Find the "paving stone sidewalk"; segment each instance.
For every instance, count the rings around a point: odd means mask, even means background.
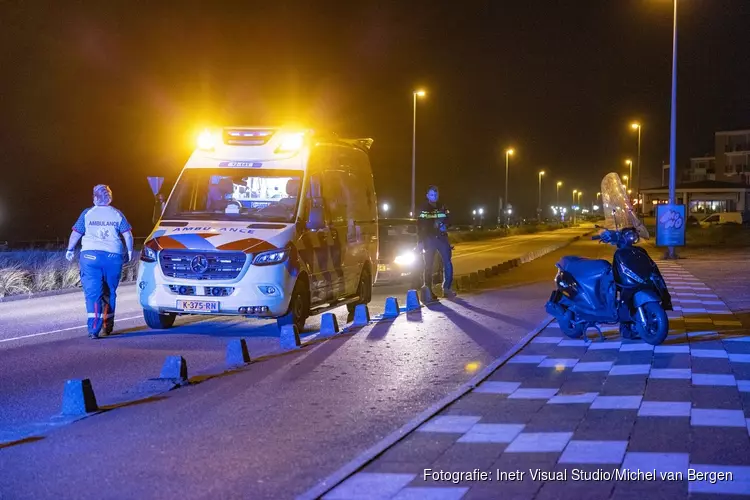
[[[566,338],[554,322],[474,390],[460,398],[327,494],[324,499],[396,499],[593,498],[711,498],[728,495],[750,495],[750,336],[726,305],[705,285],[675,262],[659,261],[671,292],[675,311],[670,312],[670,335],[661,347],[620,338],[617,328],[604,330],[607,340],[601,343],[595,330],[587,332],[591,342]],[[531,477],[536,469],[549,475],[546,479]],[[616,472],[630,474],[629,478],[612,477]],[[456,477],[461,471],[469,477]]]

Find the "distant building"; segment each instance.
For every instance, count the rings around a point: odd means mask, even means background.
[[[684,182],[697,182],[709,180],[717,180],[716,177],[715,156],[706,156],[702,157],[690,158],[690,164],[687,170],[682,173],[681,177]]]
[[[713,213],[730,212],[742,212],[750,210],[750,186],[734,182],[703,180],[705,181],[677,183],[675,191],[677,204],[686,204],[688,215],[705,215]],[[644,214],[654,215],[656,205],[667,203],[669,199],[669,189],[667,184],[659,187],[650,188],[642,190]]]
[[[717,132],[715,135],[715,163],[717,179],[718,180],[750,184],[750,130],[740,130],[734,131]]]
[[[690,162],[684,171],[677,171],[679,179],[683,182],[718,181],[725,182],[734,182],[744,184],[750,184],[750,130],[740,130],[736,131],[715,132],[715,150],[713,156],[707,154],[701,157],[690,158]],[[669,164],[662,164],[662,185],[667,185],[669,176]]]

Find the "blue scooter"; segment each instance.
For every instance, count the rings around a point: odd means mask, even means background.
[[[599,325],[620,323],[620,332],[623,338],[640,338],[650,345],[660,345],[665,339],[670,328],[666,310],[672,310],[671,298],[664,280],[657,266],[644,249],[635,246],[639,239],[638,232],[633,227],[621,230],[607,230],[591,238],[617,247],[612,264],[605,260],[565,256],[557,264],[558,271],[555,281],[557,286],[546,305],[547,312],[556,318],[563,333],[572,338],[579,338],[591,327],[595,327],[604,341]]]

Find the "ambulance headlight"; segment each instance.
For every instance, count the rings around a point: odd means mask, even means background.
[[[157,254],[155,250],[147,246],[144,246],[141,252],[140,259],[141,261],[150,263],[155,262],[157,258]]]
[[[289,255],[289,249],[280,249],[278,250],[273,250],[259,253],[253,260],[253,264],[259,266],[277,264],[286,261]]]
[[[280,144],[275,151],[277,153],[287,153],[299,151],[304,145],[304,133],[294,133],[290,134],[286,134],[281,137]]]
[[[202,150],[213,150],[216,146],[218,142],[218,138],[216,134],[211,132],[210,130],[206,129],[198,136],[197,143],[197,147]]]
[[[405,266],[412,265],[416,260],[416,254],[412,251],[408,251],[410,252],[405,252],[399,255],[395,258],[394,263],[398,265]]]

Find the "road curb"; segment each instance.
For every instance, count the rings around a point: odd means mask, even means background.
[[[489,377],[496,370],[524,348],[535,337],[553,321],[552,317],[549,315],[502,356],[497,358],[480,372],[451,393],[432,405],[400,428],[384,438],[302,495],[298,496],[296,500],[312,500],[320,498],[340,484],[359,470],[407,436],[421,425],[445,408],[468,393]]]
[[[504,262],[499,265],[499,273],[496,275],[502,274],[522,265],[533,261],[570,245],[586,236],[590,235],[594,231],[589,231],[581,235],[575,236],[561,242],[550,245],[541,249],[526,253],[519,257]],[[464,276],[470,276],[475,273],[462,273],[454,276],[454,283],[459,284],[460,289],[460,278]],[[476,273],[480,272],[477,269]]]

